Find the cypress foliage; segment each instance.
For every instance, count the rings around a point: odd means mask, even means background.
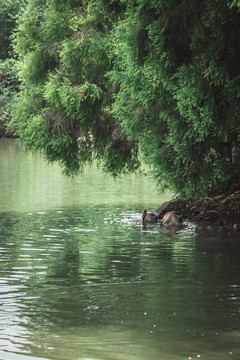
[[[15,50],[24,55],[21,72],[22,88],[16,112],[16,130],[27,147],[42,150],[48,161],[58,161],[68,173],[75,174],[88,162],[97,159],[105,171],[115,175],[138,170],[141,161],[149,165],[159,185],[163,188],[168,188],[183,196],[202,196],[216,190],[224,190],[238,180],[240,175],[240,84],[240,42],[240,20],[239,1],[199,0],[167,0],[106,0],[76,1],[49,0],[35,12],[34,0],[29,1],[27,13],[20,23],[16,35]]]
[[[140,0],[128,6],[125,22],[119,22],[114,33],[115,45],[113,51],[116,58],[114,69],[109,72],[110,82],[119,84],[120,90],[113,105],[113,114],[120,120],[129,136],[138,140],[144,161],[150,165],[159,184],[163,187],[169,187],[183,196],[193,195],[201,196],[215,189],[221,190],[231,185],[239,179],[240,171],[239,161],[240,129],[239,113],[240,109],[239,93],[240,27],[240,14],[237,8],[232,7],[224,1],[150,1]]]
[[[17,20],[22,8],[26,5],[24,0],[8,0],[6,1],[0,1],[0,136],[13,136],[7,129],[8,124],[12,117],[12,109],[14,105],[15,101],[15,96],[19,85],[17,75],[17,68],[16,64],[17,62],[14,56],[11,41],[12,32],[16,28],[17,24]]]
[[[17,121],[14,125],[17,133],[23,141],[26,147],[42,151],[47,161],[51,162],[58,161],[66,174],[77,174],[87,162],[97,159],[102,165],[106,171],[114,175],[136,170],[140,165],[137,154],[137,142],[128,141],[126,134],[120,130],[110,112],[111,96],[107,79],[105,75],[111,66],[111,61],[108,56],[109,48],[109,36],[111,28],[111,20],[100,11],[95,1],[59,0],[48,0],[45,5],[36,10],[35,4],[30,1],[26,12],[20,23],[16,35],[15,50],[24,55],[20,75],[22,82],[22,89],[16,109],[16,117]]]
[[[21,12],[21,8],[25,6],[25,0],[9,0],[3,1],[0,2],[0,60],[4,60],[12,56],[13,56],[11,41],[12,30],[16,28],[16,22],[18,17]]]

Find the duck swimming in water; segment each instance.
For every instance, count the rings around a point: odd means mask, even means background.
[[[163,224],[169,223],[173,225],[176,225],[181,226],[182,224],[182,220],[179,215],[177,215],[174,211],[170,211],[166,213],[160,223],[160,226],[165,225]]]
[[[145,222],[155,222],[156,220],[156,215],[153,213],[147,212],[146,208],[144,211],[143,209],[142,216],[142,220],[143,224]]]

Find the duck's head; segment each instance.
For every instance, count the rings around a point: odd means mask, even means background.
[[[145,210],[143,210],[142,215],[142,219],[143,221],[145,217],[147,213],[147,212],[146,208]]]

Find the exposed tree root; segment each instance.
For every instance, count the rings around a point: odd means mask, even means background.
[[[177,213],[181,214],[184,220],[193,221],[197,223],[203,223],[205,222],[210,225],[213,229],[217,229],[221,231],[240,231],[240,185],[235,188],[235,191],[230,192],[225,194],[220,194],[210,197],[206,197],[200,200],[198,199],[189,199],[183,200],[177,199],[172,201],[167,204],[163,210],[161,206],[156,212],[161,216],[166,212],[174,209]]]

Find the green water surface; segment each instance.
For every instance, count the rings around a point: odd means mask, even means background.
[[[27,153],[13,140],[1,140],[0,145],[0,360],[181,360],[188,359],[217,360],[240,359],[240,240],[238,235],[230,236],[198,229],[195,224],[185,221],[182,229],[174,234],[169,231],[164,231],[157,225],[142,229],[141,212],[144,208],[153,211],[163,202],[171,198],[171,194],[162,194],[158,192],[151,178],[141,175],[129,176],[115,180],[99,172],[94,166],[86,169],[84,174],[76,178],[65,178],[57,166],[47,166],[38,154]]]

